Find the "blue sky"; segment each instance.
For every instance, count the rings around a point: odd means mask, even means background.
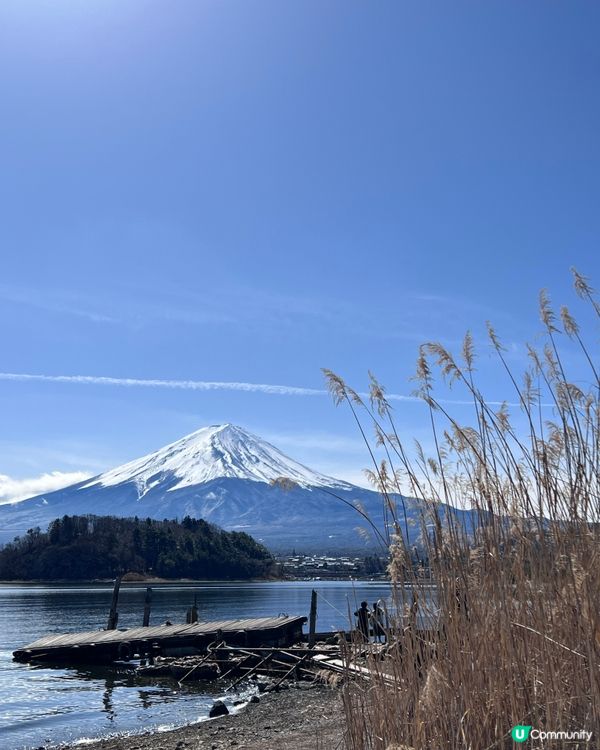
[[[408,394],[419,342],[434,338],[455,347],[468,327],[480,342],[489,318],[507,341],[516,367],[524,365],[522,343],[538,332],[536,293],[547,286],[556,302],[571,301],[569,267],[575,265],[600,285],[600,97],[600,5],[587,2],[452,2],[258,1],[4,0],[0,6],[1,208],[0,329],[3,373],[279,385],[322,390],[321,367],[331,367],[362,388],[369,368],[395,393]],[[6,497],[42,474],[99,471],[159,447],[203,425],[229,421],[246,426],[317,469],[354,479],[367,461],[350,418],[323,395],[276,394],[255,390],[191,389],[0,378],[0,466]],[[398,401],[397,414],[404,436],[426,436],[422,405]],[[479,375],[487,396],[500,400],[512,396],[483,348]]]

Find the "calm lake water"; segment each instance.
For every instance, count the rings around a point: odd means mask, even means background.
[[[22,750],[115,734],[137,732],[160,728],[167,729],[204,719],[215,697],[222,697],[212,685],[191,683],[182,687],[134,676],[127,671],[112,668],[60,669],[23,665],[12,662],[12,651],[46,634],[102,629],[106,624],[113,586],[24,586],[0,585],[0,749],[5,750]],[[348,626],[348,609],[354,612],[363,598],[371,602],[388,597],[389,585],[372,582],[318,582],[215,583],[194,585],[153,585],[152,624],[185,622],[185,613],[197,594],[200,620],[208,620],[279,615],[308,615],[311,588],[319,592],[317,630],[326,631]],[[141,626],[145,586],[124,586],[119,598],[119,627]],[[228,702],[240,696],[227,696]]]

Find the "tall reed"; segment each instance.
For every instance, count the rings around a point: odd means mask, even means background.
[[[358,394],[333,372],[325,372],[333,399],[350,407],[374,461],[369,476],[381,494],[387,523],[381,534],[388,547],[393,594],[399,608],[408,599],[405,615],[392,614],[384,653],[356,642],[346,658],[368,666],[372,677],[360,680],[349,670],[344,689],[347,746],[350,750],[413,748],[486,750],[514,746],[509,733],[514,725],[530,725],[542,731],[593,731],[592,742],[569,742],[568,748],[600,747],[600,384],[595,350],[588,349],[575,318],[564,306],[557,317],[545,292],[540,293],[540,310],[544,339],[541,345],[527,347],[529,363],[522,377],[515,375],[499,336],[488,324],[488,334],[500,371],[510,385],[516,407],[493,406],[478,387],[473,340],[468,333],[458,357],[437,342],[422,345],[417,363],[416,392],[424,402],[433,448],[429,455],[419,444],[409,449],[381,384],[370,374],[369,395]],[[400,496],[412,495],[422,501],[419,555],[428,562],[431,579],[422,575],[407,539],[411,523]],[[452,415],[448,402],[437,396],[437,376],[454,388],[460,388],[472,404],[469,423]],[[570,379],[560,343],[567,338],[587,369],[585,386]],[[586,278],[573,270],[577,295],[588,303],[597,324],[600,307]],[[445,504],[472,508],[473,527],[459,514],[445,510]],[[416,615],[434,604],[435,612],[425,630],[417,626]]]

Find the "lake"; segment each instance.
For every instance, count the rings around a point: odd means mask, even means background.
[[[0,749],[5,750],[25,750],[109,735],[170,728],[205,719],[215,697],[221,697],[219,686],[195,683],[182,686],[136,677],[128,671],[113,668],[65,669],[34,667],[12,662],[12,651],[46,634],[102,629],[106,624],[113,586],[105,585],[43,586],[33,585],[0,585]],[[308,615],[311,589],[319,593],[317,631],[327,631],[348,627],[348,612],[357,609],[362,598],[371,603],[389,596],[389,585],[379,582],[353,581],[293,581],[289,582],[208,583],[183,585],[153,584],[151,624],[185,622],[185,613],[197,595],[200,620],[271,616],[281,614]],[[123,584],[119,600],[119,627],[141,626],[146,585]],[[230,701],[239,696],[227,696]]]

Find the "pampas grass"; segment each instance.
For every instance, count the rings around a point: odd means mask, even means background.
[[[548,295],[542,291],[539,306],[545,340],[527,348],[529,365],[521,377],[513,372],[500,336],[488,325],[489,340],[498,362],[498,373],[511,385],[517,407],[489,404],[476,382],[476,350],[469,332],[458,357],[437,342],[422,345],[415,377],[417,395],[424,401],[433,448],[428,455],[421,445],[410,447],[401,436],[384,388],[371,373],[368,397],[355,392],[335,372],[325,372],[334,401],[350,408],[371,457],[370,479],[381,493],[386,527],[378,534],[387,546],[396,614],[390,614],[384,654],[357,642],[351,646],[349,660],[369,665],[371,679],[358,679],[349,672],[343,688],[347,747],[353,750],[387,750],[395,747],[480,750],[513,746],[509,730],[518,723],[542,730],[593,730],[592,744],[574,742],[568,747],[592,747],[600,744],[600,388],[595,349],[588,348],[576,319],[565,306],[556,316]],[[407,543],[409,528],[402,493],[422,500],[421,539],[432,580],[422,577]],[[472,404],[470,421],[457,418],[436,391],[440,379],[461,392]],[[570,380],[561,342],[567,338],[588,369],[584,379]],[[574,270],[575,291],[595,317],[600,317],[600,306],[587,279]],[[416,612],[432,606],[431,580],[437,597],[436,626],[425,632],[416,628]],[[441,502],[474,509],[475,529],[466,528],[452,513],[442,517]]]

